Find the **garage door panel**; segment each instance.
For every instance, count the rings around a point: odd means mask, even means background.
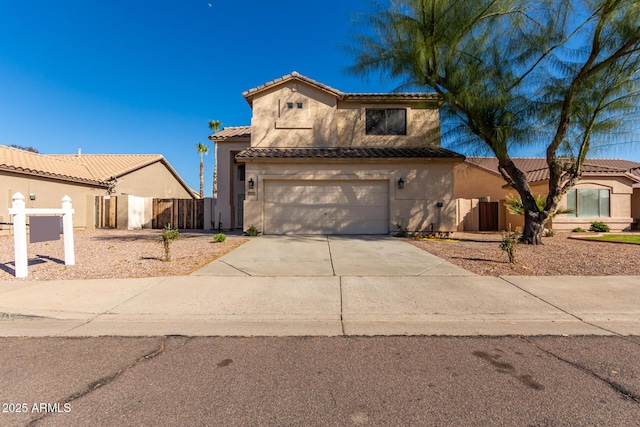
[[[346,186],[341,186],[333,185],[328,187],[310,188],[307,186],[290,186],[284,189],[280,188],[269,189],[265,196],[265,203],[288,204],[313,205],[325,204],[340,205],[367,205],[371,204],[382,205],[386,205],[388,201],[388,192],[378,186],[366,186],[363,188],[350,188]]]
[[[355,222],[333,221],[308,221],[300,222],[268,220],[265,223],[266,234],[388,234],[388,227],[380,223],[380,221],[361,221]]]
[[[270,234],[388,234],[388,208],[388,181],[265,181],[265,196],[264,211],[265,215],[264,232]]]

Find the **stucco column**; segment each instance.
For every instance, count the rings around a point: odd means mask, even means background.
[[[64,248],[65,256],[65,265],[75,265],[74,243],[73,234],[73,226],[72,215],[74,211],[72,208],[71,198],[65,195],[62,199],[63,219]]]
[[[13,215],[14,239],[15,269],[15,277],[20,278],[27,277],[28,271],[26,227],[25,197],[20,192],[14,194],[12,201],[12,209],[8,212]]]

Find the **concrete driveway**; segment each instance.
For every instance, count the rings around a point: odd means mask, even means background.
[[[377,276],[472,276],[473,274],[396,238],[385,236],[315,236],[263,236],[257,237],[192,274],[194,276]]]

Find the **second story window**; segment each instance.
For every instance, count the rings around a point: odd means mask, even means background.
[[[366,109],[366,135],[406,135],[406,109]]]

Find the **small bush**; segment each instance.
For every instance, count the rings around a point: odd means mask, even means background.
[[[396,225],[397,231],[395,235],[397,237],[405,238],[409,236],[408,228],[407,227],[403,227],[401,224],[397,223]]]
[[[596,221],[592,222],[590,227],[590,231],[599,232],[610,232],[610,227],[606,224],[603,222],[599,221]]]
[[[225,241],[226,239],[226,235],[222,233],[219,233],[213,236],[213,241],[217,243],[220,243]]]
[[[172,230],[169,223],[164,229],[161,235],[161,241],[163,245],[164,253],[164,261],[170,261],[170,247],[171,243],[179,237],[179,231],[175,229]]]
[[[244,233],[248,236],[258,236],[259,232],[260,233],[257,228],[253,225],[250,225],[248,229]]]
[[[555,234],[554,230],[550,229],[546,229],[544,233],[543,237],[553,237]]]
[[[572,232],[578,232],[582,233],[587,231],[586,230],[580,227],[577,227],[573,229]]]
[[[519,232],[512,232],[509,230],[508,232],[504,232],[502,236],[501,249],[507,253],[509,258],[509,262],[512,264],[516,264],[516,250],[518,242],[519,242],[520,234]]]

